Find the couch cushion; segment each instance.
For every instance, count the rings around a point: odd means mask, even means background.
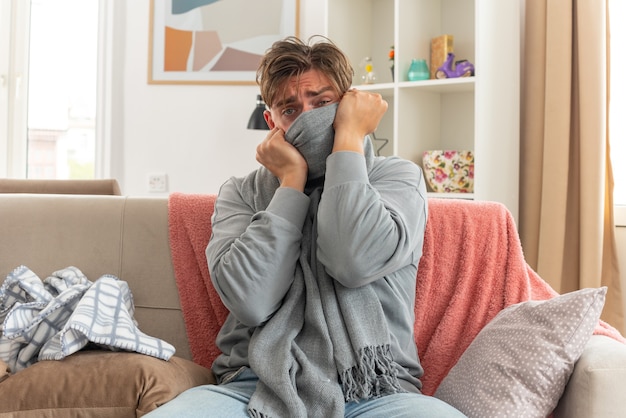
[[[529,301],[510,306],[502,311],[480,332],[436,390],[435,396],[454,406],[470,417],[501,416],[546,416],[554,410],[577,361],[597,324],[605,301],[606,287],[596,289],[585,289],[558,296],[544,301]]]
[[[95,280],[105,274],[111,274],[128,283],[132,292],[135,305],[135,317],[142,332],[148,335],[162,339],[176,347],[176,356],[188,359],[191,357],[170,255],[168,232],[168,197],[60,195],[32,194],[0,194],[0,232],[9,239],[0,240],[0,282],[21,263],[39,274],[47,274],[69,266],[76,266],[90,279]]]
[[[172,399],[185,390],[195,386],[215,383],[212,373],[207,369],[182,358],[173,357],[167,362],[156,358],[136,353],[93,350],[85,350],[72,355],[60,361],[41,361],[11,376],[0,383],[0,418],[32,418],[45,416],[51,418],[82,417],[109,418],[139,417]]]
[[[4,361],[0,359],[0,382],[1,382],[9,377],[9,373],[10,371],[8,365]]]

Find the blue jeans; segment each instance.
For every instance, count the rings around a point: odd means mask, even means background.
[[[245,371],[232,382],[222,385],[208,385],[192,388],[184,392],[173,400],[144,416],[148,418],[205,418],[209,417],[230,418],[248,418],[247,405],[256,387],[258,379],[251,371]],[[427,418],[460,418],[465,416],[453,407],[436,398],[416,393],[399,393],[358,403],[354,402],[346,403],[345,410],[345,418]]]

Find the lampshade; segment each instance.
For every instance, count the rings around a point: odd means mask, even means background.
[[[256,106],[251,115],[248,122],[247,129],[265,130],[270,130],[264,118],[263,114],[266,109],[265,103],[263,101],[261,95],[257,95]]]

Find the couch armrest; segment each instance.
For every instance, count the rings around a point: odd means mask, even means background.
[[[626,345],[605,336],[595,335],[590,339],[577,363],[554,414],[555,417],[581,418],[595,417],[593,418],[626,416],[626,403],[622,402],[626,379]]]

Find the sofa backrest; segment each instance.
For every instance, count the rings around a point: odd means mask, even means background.
[[[84,180],[40,179],[14,179],[0,178],[0,193],[32,193],[55,194],[78,194],[101,195],[121,195],[121,191],[117,180],[113,179],[90,179]]]
[[[173,270],[168,239],[168,197],[146,198],[142,197],[78,195],[16,194],[0,194],[0,282],[18,265],[26,265],[43,280],[52,273],[69,266],[77,266],[92,282],[105,274],[111,274],[129,283],[136,307],[135,316],[143,333],[163,339],[176,347],[178,357],[191,358]]]

